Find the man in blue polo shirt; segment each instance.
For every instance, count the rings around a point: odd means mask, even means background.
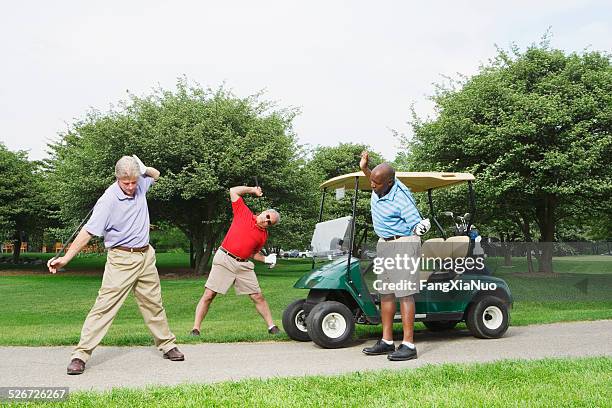
[[[421,255],[420,236],[426,233],[430,227],[429,220],[421,217],[410,191],[399,179],[395,178],[395,170],[385,162],[377,166],[371,172],[368,166],[369,162],[368,151],[363,151],[359,167],[369,179],[372,190],[371,203],[371,212],[374,229],[379,238],[377,246],[377,258],[395,260],[391,264],[384,262],[384,270],[379,277],[382,287],[378,291],[381,296],[381,314],[383,329],[383,336],[374,346],[364,348],[363,352],[368,355],[378,355],[387,354],[390,361],[403,361],[417,358],[416,348],[413,342],[413,334],[415,311],[414,294],[419,293],[418,278],[418,268],[412,268],[413,263],[396,261],[400,257],[419,260]],[[393,340],[392,327],[396,309],[395,298],[399,299],[404,334],[402,343],[396,351]]]
[[[147,167],[136,157],[123,156],[116,164],[115,169],[116,180],[97,201],[90,219],[81,230],[64,256],[48,262],[49,272],[55,273],[69,262],[89,241],[93,235],[104,237],[104,244],[108,251],[107,260],[101,286],[95,303],[84,322],[79,343],[72,354],[72,359],[67,369],[69,375],[82,374],[86,364],[96,346],[101,342],[129,293],[133,291],[139,308],[159,350],[163,352],[163,357],[175,361],[181,361],[185,358],[175,345],[176,338],[169,329],[165,311],[162,302],[159,278],[155,263],[155,251],[149,244],[149,216],[146,198],[146,192],[160,175],[159,171],[151,167]]]

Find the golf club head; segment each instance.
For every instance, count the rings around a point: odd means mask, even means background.
[[[448,216],[454,219],[454,215],[453,212],[449,211],[446,211],[442,213],[443,215]]]

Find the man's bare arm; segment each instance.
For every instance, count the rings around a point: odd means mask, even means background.
[[[258,261],[263,262],[264,262],[265,258],[265,256],[260,252],[253,254],[252,258]]]
[[[263,196],[263,193],[260,187],[237,186],[230,188],[230,197],[232,202],[236,201],[241,197],[246,194],[250,194],[259,197]]]
[[[150,177],[157,181],[160,176],[160,172],[156,169],[152,167],[147,167],[145,174]]]
[[[56,273],[58,269],[59,269],[68,264],[81,250],[90,240],[93,236],[83,227],[70,246],[69,250],[68,250],[64,256],[56,259],[52,259],[47,263],[50,273]]]
[[[365,150],[361,153],[360,168],[364,173],[366,177],[370,178],[371,171],[368,166],[369,162],[369,156],[368,152]]]

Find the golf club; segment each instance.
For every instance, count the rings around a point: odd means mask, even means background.
[[[92,213],[94,208],[92,207],[88,213],[81,222],[77,228],[69,238],[63,243],[61,248],[60,251],[50,260],[52,261],[60,257],[60,256],[65,250],[67,246],[75,237],[80,231]]]
[[[257,176],[254,176],[255,185],[256,187],[260,187]],[[259,213],[260,213],[264,210],[261,210],[261,206],[260,204],[256,204],[258,208],[257,208]],[[268,269],[272,269],[275,265],[276,264],[270,264],[268,267]]]

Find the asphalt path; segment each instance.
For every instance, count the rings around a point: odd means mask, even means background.
[[[187,357],[184,362],[172,362],[164,359],[154,347],[97,347],[83,375],[67,376],[66,371],[72,347],[0,347],[0,386],[67,386],[72,390],[106,390],[116,387],[140,388],[150,385],[172,385],[184,383],[208,383],[249,378],[262,378],[315,375],[331,375],[351,372],[384,369],[402,369],[430,364],[487,362],[505,359],[537,359],[552,357],[612,356],[612,319],[603,321],[560,323],[519,327],[511,327],[503,338],[490,340],[475,339],[467,331],[457,330],[445,333],[417,332],[415,336],[419,359],[403,362],[389,362],[385,356],[367,356],[361,353],[363,346],[371,344],[375,340],[359,341],[344,349],[322,349],[311,342],[217,343],[178,345]]]

